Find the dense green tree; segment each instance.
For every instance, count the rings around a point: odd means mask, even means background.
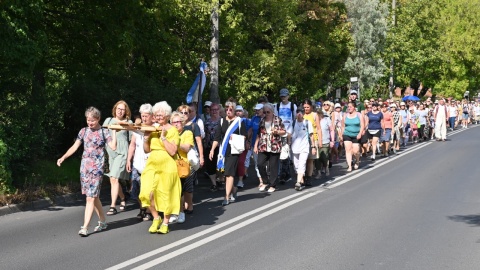
[[[464,0],[456,1],[442,0],[438,1],[414,0],[400,0],[396,11],[397,25],[389,31],[387,55],[395,59],[396,86],[410,86],[411,81],[421,81],[426,88],[432,88],[434,95],[458,98],[462,98],[465,91],[469,90],[471,94],[476,93],[479,86],[479,57],[480,45],[477,40],[480,33],[478,16],[480,0],[468,1]]]
[[[377,0],[345,0],[348,12],[348,20],[351,25],[351,31],[355,46],[351,49],[350,54],[345,64],[345,69],[350,76],[354,77],[358,77],[359,81],[360,87],[366,89],[375,87],[384,75],[386,68],[385,62],[382,57],[382,55],[386,41],[388,26],[388,5]]]
[[[261,95],[268,95],[272,101],[278,100],[278,90],[285,87],[289,88],[294,96],[298,98],[312,97],[317,94],[326,81],[334,81],[336,72],[342,68],[344,60],[348,54],[348,46],[350,39],[346,19],[346,10],[343,4],[323,0],[311,1],[293,1],[289,0],[275,1],[259,1],[246,0],[234,2],[221,13],[220,40],[221,55],[220,60],[220,79],[224,95],[230,95],[238,98],[242,104],[255,102],[257,97]]]
[[[96,106],[102,111],[104,119],[110,115],[113,104],[120,99],[126,100],[134,111],[143,103],[167,100],[174,108],[185,101],[185,96],[197,73],[200,59],[210,57],[211,13],[216,1],[184,0],[93,1],[36,1],[32,0],[18,1],[8,0],[0,3],[0,107],[0,192],[23,184],[33,161],[44,158],[53,159],[71,145],[81,127],[85,126],[84,111],[87,106]],[[282,0],[278,1],[256,0],[220,1],[218,13],[220,21],[219,58],[219,94],[223,101],[227,96],[234,96],[244,105],[253,105],[258,96],[265,94],[276,100],[279,88],[288,87],[297,98],[311,97],[320,94],[327,84],[341,85],[345,77],[341,71],[352,44],[344,4],[325,0]],[[206,90],[204,98],[209,98]]]

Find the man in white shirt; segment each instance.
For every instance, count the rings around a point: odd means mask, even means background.
[[[475,117],[474,120],[475,120],[475,124],[478,124],[480,121],[480,104],[479,106],[478,102],[475,102],[473,106],[473,109]]]
[[[445,100],[441,99],[438,104],[435,108],[434,110],[435,126],[435,134],[437,141],[446,141],[446,135],[447,131],[446,124],[448,118],[449,120],[449,112],[446,105],[445,104]]]

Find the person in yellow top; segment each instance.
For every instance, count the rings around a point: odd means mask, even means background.
[[[152,109],[154,117],[160,126],[156,132],[145,132],[144,143],[144,152],[150,154],[141,177],[141,186],[139,198],[143,207],[149,207],[154,219],[149,229],[149,233],[158,233],[165,234],[169,232],[168,226],[170,215],[179,215],[180,209],[181,185],[174,156],[177,154],[177,150],[180,142],[178,130],[167,122],[173,112],[167,102],[163,101],[155,104]],[[157,211],[164,212],[164,217],[163,223]]]
[[[307,120],[312,123],[313,129],[314,141],[311,146],[313,148],[308,157],[307,161],[305,183],[306,186],[311,186],[311,180],[313,172],[314,166],[314,161],[319,159],[319,150],[322,143],[321,133],[320,126],[320,119],[316,112],[314,111],[312,102],[308,98],[302,103],[305,113],[303,118]],[[320,167],[319,165],[318,170],[320,174]]]
[[[183,160],[188,163],[188,151],[194,147],[194,143],[193,132],[190,130],[185,130],[184,125],[187,119],[182,113],[178,112],[173,112],[170,122],[179,132],[180,139],[180,143],[178,149],[178,153]],[[180,205],[180,212],[178,216],[174,216],[170,217],[170,223],[174,223],[176,222],[181,223],[185,222],[185,209],[187,209],[193,205],[193,197],[194,181],[196,178],[196,171],[191,168],[189,176],[180,179],[182,187],[182,195]]]

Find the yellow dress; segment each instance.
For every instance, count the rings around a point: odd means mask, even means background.
[[[165,148],[159,132],[153,132],[150,137],[150,145],[151,151],[144,170],[141,176],[141,187],[139,197],[143,208],[150,206],[150,193],[153,192],[156,210],[162,212],[166,215],[174,214],[178,215],[180,211],[181,187],[181,183],[178,174],[176,163],[173,157],[169,155]],[[166,140],[175,143],[178,147],[180,142],[178,130],[174,127],[167,129]]]
[[[308,114],[304,114],[304,119],[306,119],[311,122],[313,127],[314,141],[317,142],[318,140],[318,136],[317,132],[316,123],[314,120],[314,114],[317,114],[314,112],[312,112]],[[318,117],[318,115],[315,115],[315,119],[319,118]]]

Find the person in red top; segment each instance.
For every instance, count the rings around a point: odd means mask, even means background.
[[[382,111],[384,124],[384,128],[381,135],[382,151],[382,156],[388,156],[388,153],[390,148],[391,130],[392,132],[393,122],[392,114],[393,113],[388,110],[388,103],[382,105]]]

